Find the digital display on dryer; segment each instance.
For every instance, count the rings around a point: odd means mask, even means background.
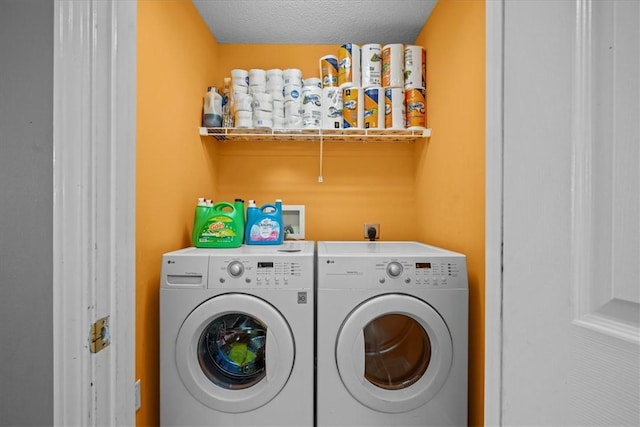
[[[416,269],[430,269],[431,267],[431,263],[429,262],[419,262],[417,263],[416,264]]]
[[[272,268],[274,267],[274,263],[272,262],[258,262],[257,267],[260,268]]]

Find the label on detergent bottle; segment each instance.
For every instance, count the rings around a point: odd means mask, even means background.
[[[264,218],[256,223],[252,225],[250,231],[249,235],[251,240],[256,242],[261,241],[278,241],[281,233],[280,224],[270,218]]]
[[[233,220],[227,216],[215,216],[208,219],[205,223],[198,238],[198,243],[202,244],[211,243],[218,243],[233,242],[237,235],[237,231]]]

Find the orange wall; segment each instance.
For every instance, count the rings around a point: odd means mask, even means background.
[[[322,183],[317,182],[320,171],[320,142],[219,142],[197,135],[204,91],[208,85],[220,86],[232,68],[301,68],[305,77],[318,76],[318,58],[337,51],[337,45],[218,45],[189,0],[164,1],[138,0],[138,107],[137,190],[137,270],[136,375],[142,379],[142,407],[137,416],[137,425],[159,425],[158,344],[158,293],[161,254],[188,245],[196,198],[204,196],[217,200],[256,199],[259,205],[281,198],[285,204],[305,204],[307,240],[361,240],[364,221],[381,223],[381,240],[419,240],[463,252],[468,256],[471,292],[470,423],[482,425],[484,252],[484,2],[440,0],[416,43],[427,47],[429,124],[434,134],[428,142],[407,143],[325,143],[322,147]]]
[[[214,144],[202,145],[197,129],[200,124],[203,96],[208,86],[214,84],[217,44],[190,0],[158,1],[139,0],[138,7],[137,115],[136,246],[136,377],[141,379],[142,405],[136,417],[138,426],[159,425],[159,338],[158,295],[161,258],[162,253],[188,246],[193,217],[193,207],[199,195],[214,197],[216,175],[208,158],[216,149]]]
[[[439,0],[416,42],[427,50],[427,102],[428,126],[433,129],[428,145],[416,147],[416,211],[420,219],[416,237],[420,240],[467,254],[470,292],[469,390],[470,400],[469,420],[471,425],[483,425],[484,343],[485,204],[485,2],[474,0]]]
[[[320,171],[320,143],[289,143],[219,143],[217,156],[214,160],[217,177],[217,195],[222,200],[232,200],[237,197],[247,200],[256,199],[259,205],[281,198],[284,204],[305,204],[306,240],[362,240],[365,221],[380,223],[380,235],[383,240],[397,240],[412,239],[415,235],[414,184],[415,166],[413,144],[367,143],[324,143],[323,148],[322,175],[324,183],[317,182]],[[319,77],[319,58],[327,54],[337,54],[338,45],[220,45],[219,71],[221,81],[234,68],[250,69],[255,68],[300,68],[304,77]]]

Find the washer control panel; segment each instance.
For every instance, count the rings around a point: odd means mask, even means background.
[[[227,259],[220,257],[212,257],[210,261],[208,288],[219,288],[231,286],[240,289],[244,288],[271,287],[275,288],[286,287],[308,287],[313,281],[314,274],[312,257],[290,257],[247,257]]]

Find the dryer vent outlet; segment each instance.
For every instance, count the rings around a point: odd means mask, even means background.
[[[372,241],[381,239],[380,238],[380,224],[378,223],[364,223],[364,230],[363,237],[368,240]]]

